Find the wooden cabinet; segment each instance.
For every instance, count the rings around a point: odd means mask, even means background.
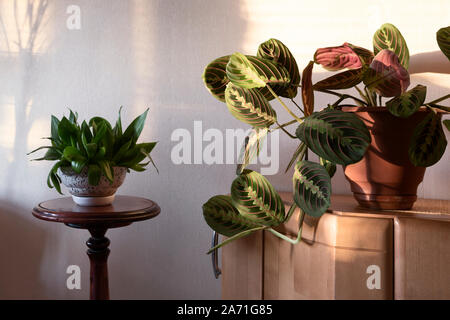
[[[259,232],[223,247],[222,260],[222,299],[450,299],[450,201],[434,200],[418,200],[412,211],[370,211],[360,208],[351,196],[333,196],[331,208],[319,220],[306,216],[303,229],[302,242],[296,245],[292,245],[268,232]],[[298,209],[289,223],[276,230],[295,238],[298,230]],[[287,211],[292,201],[291,194],[281,193]]]

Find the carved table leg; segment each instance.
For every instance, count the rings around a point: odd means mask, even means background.
[[[98,228],[89,228],[91,236],[86,243],[88,247],[87,254],[90,260],[90,300],[109,300],[109,289],[108,278],[107,259],[110,252],[108,248],[110,243],[109,239],[104,236],[108,228],[100,227]]]

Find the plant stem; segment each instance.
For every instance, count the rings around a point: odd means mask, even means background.
[[[295,240],[288,237],[282,234],[271,228],[268,229],[268,232],[269,231],[278,237],[294,245],[300,242],[302,233],[302,227],[304,219],[304,213],[301,209],[300,211],[299,222],[299,229],[297,237]],[[295,205],[294,203],[293,206]]]
[[[442,97],[432,101],[426,104],[435,104],[439,102],[450,98],[450,94],[448,94]]]
[[[321,89],[319,90],[315,90],[317,91],[330,94],[335,95],[344,99],[345,99],[349,98],[354,100],[362,104],[367,106],[367,103],[364,101],[351,95],[347,94],[342,94],[329,90],[325,89]]]
[[[367,98],[368,96],[369,103],[371,106],[375,106],[376,104],[377,103],[373,101],[373,97],[371,92],[370,91],[366,86],[364,89],[366,93]]]
[[[282,126],[277,122],[275,122],[279,125],[278,126],[277,128],[280,129],[287,134],[290,138],[295,139],[297,139],[297,137],[291,134]]]
[[[291,98],[291,100],[296,107],[303,113],[304,116],[305,114],[302,108],[295,102],[293,98]]]
[[[278,126],[279,127],[275,127],[274,130],[279,129],[279,128],[288,126],[292,124],[297,123],[297,121],[296,120],[292,120],[290,121]],[[278,125],[278,122],[277,123]]]
[[[271,93],[280,103],[293,118],[297,120],[297,122],[302,123],[303,121],[294,114],[282,101],[279,97],[272,89],[267,83],[266,86]]]
[[[437,109],[438,109],[448,112],[450,112],[450,107],[440,105],[432,103],[428,103],[424,105],[432,108]]]

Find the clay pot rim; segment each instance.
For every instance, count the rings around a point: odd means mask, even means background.
[[[341,110],[345,112],[388,112],[390,113],[387,108],[388,107],[382,106],[367,106],[369,107],[363,106],[342,106]],[[430,112],[427,107],[423,106],[416,111],[417,112]],[[448,114],[450,113],[443,110],[437,109],[437,113]]]

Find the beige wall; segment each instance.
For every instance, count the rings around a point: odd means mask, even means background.
[[[48,135],[50,114],[61,116],[69,107],[78,111],[84,119],[98,114],[114,121],[119,107],[124,104],[123,119],[128,122],[147,107],[151,109],[147,125],[142,135],[143,140],[160,140],[153,156],[161,171],[129,175],[119,193],[149,197],[157,201],[162,209],[161,215],[153,220],[108,232],[112,251],[109,261],[111,298],[220,298],[220,282],[213,277],[207,252],[211,233],[201,217],[201,206],[211,195],[228,192],[235,168],[231,165],[175,165],[170,161],[171,135],[175,128],[193,129],[193,120],[203,121],[203,128],[227,129],[245,127],[230,115],[224,105],[213,99],[203,87],[201,76],[204,66],[215,57],[236,51],[253,54],[259,43],[271,37],[279,38],[290,47],[301,68],[306,65],[317,47],[341,44],[346,41],[370,48],[372,34],[382,22],[391,22],[398,26],[408,42],[411,54],[412,85],[419,82],[429,86],[429,99],[445,94],[450,86],[449,68],[438,63],[426,64],[423,59],[432,56],[434,61],[446,61],[436,52],[435,31],[450,21],[450,3],[446,1],[353,1],[266,1],[172,0],[150,1],[98,0],[30,1],[35,5],[44,4],[40,13],[31,18],[40,25],[29,25],[23,0],[18,1],[14,10],[14,0],[1,0],[0,5],[0,154],[0,244],[0,298],[88,298],[89,267],[84,245],[88,232],[68,228],[59,224],[38,221],[31,216],[30,209],[40,201],[59,196],[44,184],[51,163],[29,162],[25,153],[43,142],[38,138]],[[449,151],[438,164],[429,169],[419,191],[420,196],[449,199]],[[290,176],[282,174],[295,147],[287,138],[282,138],[280,173],[269,178],[279,189],[290,190]],[[82,291],[68,291],[65,286],[67,265],[78,264],[82,270]],[[73,4],[81,7],[81,30],[68,30],[66,7]],[[336,193],[349,193],[349,188],[340,170],[332,185]],[[327,97],[317,95],[317,105],[327,105]],[[315,80],[327,76],[322,69],[316,68]],[[281,120],[289,118],[278,108]]]

